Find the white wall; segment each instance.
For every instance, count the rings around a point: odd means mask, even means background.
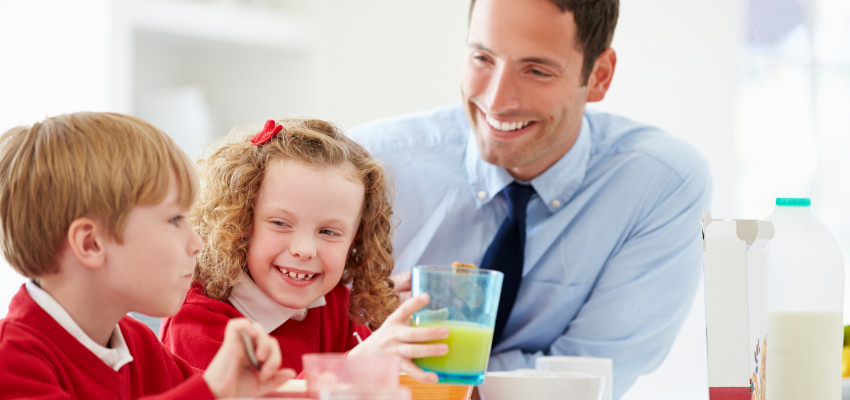
[[[114,65],[112,6],[110,0],[5,0],[0,3],[0,122],[0,133],[19,125],[29,125],[49,115],[82,110],[116,110],[116,79]],[[0,256],[0,317],[6,316],[8,303],[24,279],[7,266],[5,259]]]

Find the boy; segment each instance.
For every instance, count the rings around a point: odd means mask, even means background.
[[[178,310],[190,285],[195,257],[203,245],[185,218],[198,190],[197,178],[189,159],[164,133],[139,118],[113,113],[77,113],[49,118],[33,126],[13,128],[0,137],[0,248],[14,270],[29,278],[12,300],[7,317],[0,322],[0,398],[29,398],[132,399],[153,394],[160,398],[196,398],[255,396],[271,391],[295,374],[290,370],[279,370],[281,356],[277,342],[248,320],[233,320],[227,326],[223,344],[203,375],[163,347],[149,328],[125,315],[132,311],[153,316],[170,316]],[[239,334],[246,332],[252,339],[259,360],[264,363],[259,371],[252,371]]]

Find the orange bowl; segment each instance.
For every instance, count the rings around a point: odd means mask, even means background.
[[[433,384],[420,382],[412,378],[405,373],[401,373],[399,380],[400,384],[409,388],[412,396],[412,400],[468,400],[472,392],[474,386],[469,385]]]

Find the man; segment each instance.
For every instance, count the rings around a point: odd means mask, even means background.
[[[619,398],[639,375],[651,371],[663,361],[690,308],[701,273],[700,215],[710,206],[711,180],[708,163],[689,145],[660,130],[613,115],[586,110],[586,102],[602,101],[611,83],[617,58],[610,45],[618,13],[618,0],[473,0],[470,10],[468,48],[461,81],[462,107],[454,106],[366,125],[350,133],[386,165],[396,185],[395,211],[400,221],[394,239],[399,274],[418,264],[446,264],[454,261],[478,263],[496,269],[503,256],[492,257],[490,246],[508,216],[507,193],[513,182],[534,188],[524,213],[524,252],[517,277],[506,279],[505,284],[520,282],[503,331],[495,336],[489,370],[532,368],[536,357],[547,355],[605,356],[614,360],[614,398]],[[400,279],[401,288],[410,283]]]

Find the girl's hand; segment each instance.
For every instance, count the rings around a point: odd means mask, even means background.
[[[435,373],[422,370],[413,363],[412,359],[425,357],[446,355],[449,346],[444,343],[419,343],[448,338],[449,332],[447,327],[411,327],[408,322],[414,313],[427,304],[430,300],[428,294],[422,294],[405,301],[386,319],[382,326],[373,333],[364,341],[349,352],[350,357],[381,354],[392,354],[401,357],[401,370],[406,373],[412,378],[422,382],[435,383],[439,380]]]
[[[281,355],[278,341],[265,333],[259,325],[245,319],[233,319],[227,324],[222,345],[210,363],[203,376],[214,395],[218,398],[223,397],[247,397],[260,396],[270,392],[278,387],[288,380],[295,377],[293,369],[279,369],[281,364]],[[252,339],[255,355],[261,366],[259,371],[254,370],[246,353],[241,335],[243,331]]]

